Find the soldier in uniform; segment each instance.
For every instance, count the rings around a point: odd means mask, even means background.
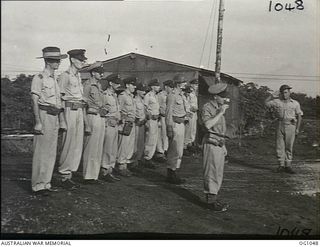
[[[167,134],[169,141],[169,145],[167,153],[167,179],[168,183],[179,184],[186,182],[178,176],[177,171],[180,167],[182,159],[183,153],[184,141],[185,127],[185,123],[187,120],[187,110],[186,99],[184,95],[182,90],[186,87],[186,81],[182,75],[176,75],[174,78],[175,87],[172,92],[168,96],[167,101],[166,116]]]
[[[54,73],[58,68],[62,59],[67,58],[67,55],[60,53],[60,49],[57,47],[47,47],[42,50],[43,54],[40,58],[44,58],[45,64],[44,70],[39,74],[34,76],[31,86],[31,94],[33,105],[33,110],[35,118],[34,134],[34,149],[32,165],[32,176],[31,181],[32,191],[39,194],[48,195],[48,192],[57,191],[51,185],[52,175],[56,159],[57,144],[59,127],[65,130],[66,129],[66,125],[62,111],[62,107],[59,88]]]
[[[157,94],[160,107],[160,120],[158,140],[156,149],[156,153],[155,155],[159,161],[164,162],[166,162],[165,152],[166,154],[168,147],[168,139],[166,131],[165,115],[166,113],[166,103],[168,94],[171,92],[172,88],[174,88],[173,82],[172,80],[168,80],[164,82],[163,83],[163,90]]]
[[[225,140],[226,124],[224,115],[229,106],[225,103],[225,99],[227,96],[227,90],[226,92],[227,84],[225,83],[218,83],[210,86],[208,90],[213,96],[211,100],[203,106],[201,114],[202,122],[206,130],[206,133],[203,138],[203,165],[204,187],[204,192],[206,196],[206,200],[209,207],[215,211],[226,211],[228,206],[228,205],[220,203],[217,199],[218,193],[222,183],[225,157],[228,154],[225,146]]]
[[[86,106],[83,95],[83,87],[80,76],[79,70],[84,67],[86,59],[84,49],[75,49],[67,52],[69,55],[70,65],[69,69],[61,74],[58,81],[62,97],[62,104],[64,108],[64,113],[67,125],[67,131],[63,133],[62,140],[62,149],[60,158],[58,171],[62,179],[62,187],[69,189],[74,189],[79,187],[72,179],[72,173],[78,170],[82,154],[84,134],[84,128],[87,128],[85,132],[90,132],[90,130],[86,120],[85,110]]]
[[[131,176],[131,172],[129,170],[127,166],[131,161],[131,159],[134,153],[135,135],[135,125],[136,107],[133,93],[134,93],[136,86],[136,82],[137,78],[133,77],[128,77],[123,80],[126,88],[122,93],[120,93],[118,97],[119,101],[120,110],[122,123],[120,126],[119,147],[118,152],[118,161],[117,172],[122,176],[127,177]]]
[[[301,110],[300,105],[298,101],[294,100],[290,97],[290,91],[291,87],[287,85],[282,85],[279,90],[280,94],[278,98],[273,99],[271,94],[266,100],[266,106],[275,110],[278,120],[277,128],[276,133],[276,151],[279,164],[277,171],[280,172],[285,172],[291,174],[295,173],[292,169],[291,165],[293,156],[292,153],[295,136],[299,134],[300,127],[303,113]]]
[[[147,127],[146,138],[144,152],[144,166],[151,168],[155,168],[154,164],[152,160],[154,154],[155,154],[158,136],[158,132],[159,114],[160,106],[158,100],[157,94],[160,90],[160,85],[158,79],[152,79],[147,85],[152,89],[144,96],[144,103],[146,108],[147,118],[147,124],[146,122]]]
[[[120,117],[120,111],[118,99],[116,92],[121,84],[121,80],[118,74],[110,74],[106,79],[108,82],[108,88],[104,92],[104,107],[107,111],[105,118],[105,130],[104,141],[102,162],[102,166],[101,171],[103,180],[113,183],[112,182],[121,181],[114,173],[113,169],[114,169],[116,164],[118,152],[118,136]]]
[[[194,79],[189,82],[190,83],[190,87],[189,88],[190,92],[188,94],[188,99],[187,97],[190,106],[189,123],[186,127],[185,138],[185,144],[184,142],[185,149],[189,147],[194,143],[197,129],[197,121],[198,117],[197,116],[198,106],[197,93],[198,83],[197,79]]]
[[[141,83],[137,85],[136,90],[135,102],[136,106],[136,112],[135,129],[136,133],[135,134],[135,141],[134,158],[135,166],[140,165],[138,164],[142,162],[144,152],[145,140],[145,125],[147,120],[146,119],[146,109],[144,103],[144,98],[146,93],[146,89],[148,89]]]
[[[87,108],[86,112],[87,114],[88,126],[91,131],[91,135],[86,135],[84,140],[83,163],[83,177],[85,183],[97,183],[99,175],[101,163],[105,128],[104,118],[100,116],[103,105],[103,90],[102,92],[100,81],[104,73],[103,67],[101,62],[96,62],[87,68],[86,70],[89,71],[91,76],[88,82],[84,84],[84,97],[87,103]]]

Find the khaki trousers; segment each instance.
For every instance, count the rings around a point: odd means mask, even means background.
[[[135,129],[136,133],[135,134],[135,138],[134,155],[134,161],[138,161],[142,160],[144,154],[145,140],[145,125],[141,125],[143,126],[136,126]]]
[[[66,122],[68,127],[67,131],[63,133],[62,140],[62,151],[60,157],[59,167],[58,170],[61,175],[63,180],[71,179],[73,172],[77,171],[79,166],[82,154],[83,147],[84,133],[84,128],[83,111],[82,109],[72,110],[67,106],[64,111]]]
[[[157,153],[162,154],[164,154],[168,149],[168,139],[166,130],[166,126],[165,117],[161,117],[160,122],[161,125],[159,126],[158,135],[158,139],[156,149]]]
[[[186,126],[185,133],[185,140],[184,145],[186,149],[187,145],[193,143],[195,140],[196,133],[197,127],[197,122],[198,116],[197,118],[197,113],[192,113],[192,117],[189,122]]]
[[[115,166],[117,158],[118,150],[118,140],[119,136],[118,131],[118,126],[112,127],[113,126],[108,126],[107,122],[105,122],[105,127],[104,142],[103,146],[102,163],[102,168],[112,171],[112,170]]]
[[[58,134],[59,126],[58,116],[49,115],[44,111],[40,109],[40,117],[43,129],[43,135],[34,135],[33,145],[34,153],[33,151],[32,172],[31,185],[33,191],[37,191],[45,189],[51,188],[51,181],[54,167],[56,159],[57,145]]]
[[[276,150],[277,156],[279,163],[280,166],[291,166],[293,155],[293,146],[295,138],[295,134],[296,126],[292,124],[280,122],[278,124],[276,135]]]
[[[100,169],[101,165],[103,145],[105,128],[105,123],[103,118],[98,115],[88,114],[87,117],[89,125],[91,129],[91,135],[85,136],[84,141],[83,164],[83,179],[98,179]]]
[[[203,166],[204,188],[204,193],[215,194],[217,195],[222,183],[223,178],[224,164],[226,152],[226,150],[225,146],[222,147],[213,145],[213,144],[204,143],[203,148]]]
[[[133,127],[129,136],[121,135],[120,133],[119,137],[118,154],[118,158],[119,168],[120,170],[125,169],[127,169],[127,164],[130,163],[132,157],[134,153],[135,137],[135,124],[133,124]],[[119,128],[123,128],[123,124],[122,126]]]
[[[151,160],[156,150],[157,143],[158,139],[158,130],[159,130],[158,126],[158,122],[159,121],[150,119],[147,122],[148,129],[146,133],[145,147],[144,150],[144,158],[147,160]]]
[[[182,160],[184,143],[185,126],[184,123],[174,123],[173,128],[173,138],[169,140],[169,145],[167,153],[167,168],[169,168],[173,170],[179,169]]]

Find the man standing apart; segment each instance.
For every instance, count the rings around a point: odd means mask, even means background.
[[[149,168],[155,168],[155,167],[151,159],[152,159],[154,154],[155,154],[157,144],[158,136],[158,126],[160,105],[159,104],[157,94],[160,90],[160,85],[158,79],[152,79],[148,84],[151,89],[151,91],[146,94],[144,98],[144,103],[146,108],[147,116],[147,128],[145,145],[144,154],[144,165]]]
[[[109,84],[107,88],[104,92],[104,108],[106,109],[105,122],[105,130],[102,161],[102,166],[101,171],[103,180],[107,181],[112,183],[121,180],[116,176],[114,175],[113,170],[115,168],[118,152],[118,136],[120,116],[120,111],[118,99],[116,91],[121,84],[121,80],[118,74],[110,74],[106,79]]]
[[[224,167],[225,156],[228,154],[225,145],[225,140],[224,136],[226,131],[226,124],[224,115],[229,106],[224,103],[227,96],[227,90],[226,92],[227,84],[225,83],[218,83],[210,86],[208,90],[213,96],[211,100],[203,106],[201,117],[202,117],[202,121],[206,130],[206,134],[203,138],[203,164],[204,186],[204,192],[206,195],[206,200],[209,207],[215,211],[226,211],[228,206],[220,203],[217,199],[218,193],[222,184]]]
[[[123,80],[126,88],[122,93],[118,96],[122,123],[120,127],[119,146],[118,153],[118,167],[117,172],[122,176],[127,177],[131,176],[131,173],[127,167],[127,164],[129,164],[134,153],[135,135],[135,125],[136,107],[134,98],[133,94],[135,90],[136,86],[136,82],[137,78],[133,77],[128,77]]]
[[[267,107],[272,108],[276,111],[276,115],[278,119],[276,134],[276,151],[279,164],[277,171],[280,172],[286,172],[292,174],[296,173],[292,170],[291,166],[293,155],[292,156],[293,147],[295,136],[299,134],[300,127],[303,113],[301,110],[300,105],[298,101],[294,100],[290,97],[290,91],[291,87],[287,85],[282,85],[279,90],[280,92],[279,98],[272,98],[271,94],[265,101]]]
[[[163,83],[163,90],[157,94],[160,107],[160,122],[158,140],[156,150],[156,156],[159,161],[164,162],[166,161],[165,154],[168,148],[168,139],[166,129],[166,124],[165,120],[166,112],[166,103],[168,94],[169,94],[174,86],[173,87],[173,82],[172,80],[168,80],[164,82]]]
[[[186,126],[185,147],[186,148],[190,146],[194,143],[196,135],[197,127],[197,123],[198,115],[197,117],[198,105],[197,93],[198,87],[198,83],[197,79],[194,79],[189,82],[190,84],[190,91],[188,99],[190,107],[190,117],[189,124]]]
[[[136,110],[135,129],[136,133],[135,134],[135,143],[134,156],[135,168],[141,162],[142,162],[144,152],[145,140],[145,125],[147,120],[146,119],[146,111],[144,103],[144,98],[146,93],[146,89],[148,89],[141,83],[137,85],[136,90],[136,94],[135,98]]]
[[[100,115],[103,104],[103,93],[101,87],[100,81],[104,73],[103,67],[101,62],[96,62],[87,68],[87,71],[89,71],[91,76],[88,82],[84,86],[84,96],[87,103],[87,107],[86,111],[87,115],[88,125],[91,131],[91,135],[85,136],[84,141],[83,164],[83,177],[85,183],[97,183],[99,175],[101,163],[105,128],[104,118]]]
[[[57,47],[47,47],[42,50],[43,54],[40,58],[44,58],[45,64],[44,70],[39,74],[34,76],[31,86],[31,94],[33,105],[33,110],[35,118],[34,134],[34,149],[32,165],[32,180],[31,178],[32,191],[39,194],[48,195],[48,192],[57,191],[51,187],[52,175],[56,159],[57,142],[59,126],[59,119],[60,121],[60,128],[66,129],[62,108],[60,92],[54,73],[54,71],[58,69],[61,60],[68,57],[64,54],[60,54],[60,49]]]
[[[181,179],[176,172],[180,167],[182,159],[183,153],[184,142],[185,126],[185,122],[187,121],[186,100],[182,90],[186,87],[186,82],[183,76],[179,75],[176,75],[173,80],[176,86],[173,90],[168,96],[167,100],[166,119],[167,130],[167,134],[169,141],[169,145],[167,155],[167,182],[175,184],[180,184],[185,182],[184,179]]]
[[[58,82],[59,84],[62,97],[62,102],[64,109],[64,113],[68,129],[63,135],[62,140],[62,150],[58,170],[62,178],[62,187],[69,189],[73,189],[79,186],[71,180],[72,176],[72,173],[78,170],[82,154],[84,134],[84,121],[86,121],[85,110],[86,106],[83,95],[83,87],[81,81],[79,70],[85,65],[86,58],[84,54],[86,50],[82,49],[76,49],[68,51],[70,63],[69,69],[60,75]],[[85,128],[89,128],[87,124]]]

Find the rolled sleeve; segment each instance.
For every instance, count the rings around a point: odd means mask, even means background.
[[[205,105],[202,110],[201,113],[202,122],[204,123],[210,119],[214,116],[216,115],[217,111],[216,109],[212,107],[213,108],[209,108],[208,105]]]
[[[31,94],[34,94],[39,96],[40,97],[41,97],[41,93],[43,85],[43,79],[40,78],[39,75],[35,75],[37,76],[34,76],[31,84]]]

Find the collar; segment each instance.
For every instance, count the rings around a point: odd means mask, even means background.
[[[45,68],[43,71],[43,74],[47,77],[55,78],[54,77],[54,73],[52,73],[48,70],[50,69]]]
[[[75,76],[79,76],[79,71],[75,72],[73,70],[71,66],[68,68],[68,72],[71,74]]]
[[[210,104],[215,108],[218,109],[219,107],[217,102],[213,100],[210,100]]]

